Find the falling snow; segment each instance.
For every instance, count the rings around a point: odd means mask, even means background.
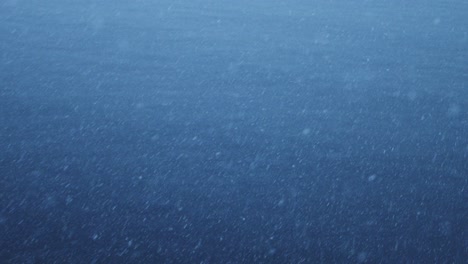
[[[468,258],[468,5],[462,0],[407,1],[365,0],[330,1],[206,0],[184,0],[92,1],[50,0],[44,1],[0,0],[0,263],[465,263]]]

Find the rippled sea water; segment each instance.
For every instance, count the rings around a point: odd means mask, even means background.
[[[468,3],[459,0],[447,1],[302,1],[228,0],[48,1],[8,0],[0,3],[0,263],[464,263],[468,258],[468,54]]]

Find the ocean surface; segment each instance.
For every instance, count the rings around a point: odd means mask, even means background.
[[[235,0],[4,0],[0,2],[0,263],[468,263],[468,2],[464,0],[372,0]]]

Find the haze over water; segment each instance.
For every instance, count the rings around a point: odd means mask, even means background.
[[[409,1],[360,0],[338,1],[216,0],[60,1],[7,0],[0,3],[0,263],[465,263],[468,256],[468,2],[459,0]]]

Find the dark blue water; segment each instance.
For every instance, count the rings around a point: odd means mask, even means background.
[[[0,4],[0,263],[467,263],[468,249],[468,2],[460,0],[409,1],[359,0],[342,1],[212,0],[66,1],[3,0]]]

